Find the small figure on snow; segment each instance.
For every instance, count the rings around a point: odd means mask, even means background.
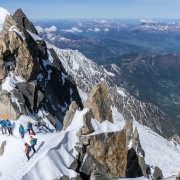
[[[24,138],[25,131],[23,125],[22,127],[22,123],[21,125],[20,123],[19,132],[22,138]]]
[[[7,127],[9,134],[9,135],[13,135],[12,132],[12,123],[8,120],[6,120]]]
[[[29,120],[28,122],[28,126],[27,126],[29,134],[30,136],[30,132],[31,130],[34,136],[35,134],[35,132],[33,130],[32,124]]]
[[[29,154],[29,153],[31,150],[31,146],[29,146],[26,142],[24,143],[25,147],[25,153],[27,157],[28,161],[30,159]]]
[[[34,147],[37,143],[37,138],[33,138],[32,136],[29,137],[31,138],[30,143],[34,153],[36,152],[35,148]]]

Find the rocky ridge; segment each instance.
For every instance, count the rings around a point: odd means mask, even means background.
[[[85,104],[85,109],[88,108],[88,111],[84,114],[83,119],[83,126],[77,134],[79,137],[79,141],[75,148],[79,153],[77,161],[79,166],[74,169],[81,174],[82,179],[98,180],[99,177],[108,179],[108,175],[115,177],[139,177],[143,175],[146,177],[146,165],[144,159],[145,154],[141,146],[137,128],[133,133],[133,125],[131,120],[127,121],[126,122],[124,129],[120,130],[121,131],[96,133],[96,131],[93,127],[91,119],[95,119],[101,124],[106,121],[108,123],[112,123],[112,112],[108,110],[111,109],[111,105],[109,101],[102,100],[104,99],[109,99],[109,95],[107,87],[105,83],[101,82],[93,87],[89,94]],[[104,104],[103,107],[101,103],[97,103],[100,98]],[[71,111],[74,109],[72,104],[69,111]],[[88,130],[84,133],[83,129],[87,129]],[[96,111],[92,110],[95,106]],[[104,114],[107,116],[100,116]],[[93,99],[91,98],[93,93]],[[110,119],[106,118],[110,116]],[[98,92],[101,91],[101,93]]]
[[[79,107],[82,108],[82,103],[75,84],[70,76],[68,76],[55,52],[52,48],[48,49],[45,42],[38,34],[33,24],[28,19],[21,9],[19,9],[12,15],[14,16],[6,15],[6,16],[1,33],[0,42],[0,81],[1,89],[0,94],[2,107],[0,111],[0,119],[8,119],[17,120],[22,115],[32,114],[34,115],[40,110],[44,110],[45,114],[52,123],[56,126],[56,121],[58,120],[63,124],[64,115],[72,100],[75,100]]]
[[[103,66],[99,66],[95,63],[91,61],[84,56],[79,52],[75,50],[63,50],[56,47],[47,43],[48,47],[53,47],[57,54],[61,62],[67,71],[68,74],[72,76],[78,87],[80,89],[85,93],[88,93],[92,87],[100,81],[105,81],[108,86],[110,94],[112,107],[115,107],[122,114],[125,119],[131,119],[135,120],[144,125],[148,126],[156,132],[164,136],[165,137],[169,137],[177,133],[176,129],[172,124],[169,118],[157,107],[150,103],[144,103],[138,100],[128,93],[125,89],[121,87],[124,82],[120,80],[121,74],[121,69],[114,64],[111,65],[111,71],[109,71],[105,68]]]

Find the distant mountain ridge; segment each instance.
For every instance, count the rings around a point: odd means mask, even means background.
[[[77,85],[80,90],[87,94],[91,88],[98,82],[102,80],[106,82],[109,88],[111,99],[111,105],[116,108],[122,114],[125,119],[136,119],[140,123],[145,125],[162,135],[169,137],[177,133],[176,129],[169,119],[160,109],[149,103],[144,103],[136,99],[127,92],[122,86],[122,70],[116,65],[111,65],[111,70],[98,65],[88,59],[78,51],[70,50],[64,50],[48,44],[49,49],[51,46],[56,52],[60,60],[70,76],[72,76]],[[82,96],[80,92],[81,98]]]
[[[121,74],[116,77],[121,79],[121,83],[126,90],[140,100],[147,102],[150,102],[161,108],[161,109],[173,119],[177,121],[177,126],[180,121],[179,117],[180,111],[179,112],[180,102],[180,71],[179,72],[180,66],[180,54],[159,55],[141,54],[131,54],[125,55],[108,59],[106,63],[114,63],[121,69]],[[109,71],[113,73],[111,69],[111,65],[105,65],[104,67]]]

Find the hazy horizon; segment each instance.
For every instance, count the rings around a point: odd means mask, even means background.
[[[24,2],[24,0],[10,0],[2,2],[0,6],[8,10],[12,14],[17,10],[15,9],[21,8],[29,18],[36,19],[57,19],[61,18],[70,19],[74,18],[78,19],[95,18],[99,18],[99,19],[103,18],[107,19],[108,18],[121,18],[132,19],[130,18],[139,19],[143,18],[148,19],[176,19],[180,18],[180,10],[179,12],[180,4],[180,0],[174,0],[173,1],[167,0],[110,0],[112,1],[106,0],[64,0],[45,0],[47,1],[39,0],[32,0],[29,2]]]

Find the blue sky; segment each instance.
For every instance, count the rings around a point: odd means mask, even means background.
[[[12,14],[18,8],[22,8],[26,15],[30,18],[180,18],[180,0],[28,0],[30,1],[24,0],[0,0],[0,6],[5,8]]]

